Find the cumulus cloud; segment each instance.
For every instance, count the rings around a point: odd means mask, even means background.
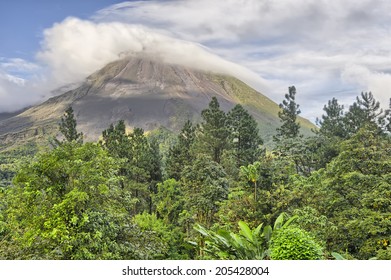
[[[302,115],[313,120],[322,114],[322,108],[333,96],[344,102],[350,102],[362,91],[371,91],[384,105],[388,105],[391,66],[391,19],[389,15],[391,2],[379,0],[282,0],[278,1],[260,0],[182,0],[161,1],[154,0],[122,2],[99,11],[88,20],[69,18],[46,30],[43,36],[42,47],[37,56],[40,74],[35,79],[48,88],[62,85],[83,78],[118,57],[120,52],[156,52],[170,63],[184,63],[196,67],[235,75],[279,103],[290,85],[295,85],[298,90],[297,99],[301,106]],[[3,64],[3,70],[8,73],[13,61],[8,61],[8,66]]]
[[[103,9],[95,15],[95,19],[101,21],[117,19],[123,22],[138,23],[151,27],[160,27],[184,39],[204,44],[212,48],[220,55],[249,68],[268,80],[271,90],[266,93],[279,103],[290,84],[295,84],[298,90],[298,101],[302,103],[302,111],[304,115],[313,119],[321,113],[321,106],[334,96],[342,100],[354,100],[354,96],[369,88],[382,102],[390,95],[387,90],[391,50],[387,47],[391,44],[390,33],[391,19],[388,12],[391,7],[391,2],[379,0],[283,0],[279,1],[237,0],[212,1],[204,0],[197,0],[181,1],[147,1],[126,2]],[[369,70],[366,80],[346,79],[346,68],[353,64]],[[312,110],[316,106],[320,109]]]

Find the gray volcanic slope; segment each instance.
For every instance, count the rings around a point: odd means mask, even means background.
[[[88,77],[80,87],[50,99],[39,105],[30,108],[16,116],[0,121],[0,141],[4,143],[31,138],[52,133],[57,129],[59,120],[68,106],[73,107],[78,123],[78,130],[83,132],[87,141],[96,141],[104,130],[111,124],[123,119],[129,129],[140,127],[147,131],[163,126],[173,131],[178,131],[187,119],[199,121],[201,110],[205,109],[213,96],[218,98],[221,108],[226,111],[232,108],[235,104],[240,103],[250,111],[258,122],[264,138],[270,138],[276,127],[280,125],[277,115],[278,105],[269,99],[235,78],[192,69],[177,65],[169,64],[146,58],[134,57],[127,58],[113,62]],[[305,131],[314,126],[308,121],[300,119]]]

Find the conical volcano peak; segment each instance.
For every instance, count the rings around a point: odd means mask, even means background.
[[[111,63],[87,78],[87,81],[93,82],[105,81],[129,83],[146,83],[155,84],[160,87],[168,85],[181,85],[190,81],[199,82],[207,77],[207,75],[213,72],[201,70],[175,63],[168,63],[163,61],[163,58],[156,55],[147,56],[144,52],[136,55],[129,55],[117,61]]]

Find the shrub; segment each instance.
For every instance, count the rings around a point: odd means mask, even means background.
[[[292,227],[287,227],[279,230],[274,235],[271,240],[270,249],[270,256],[272,260],[318,260],[323,258],[323,254],[321,246],[305,231],[301,229]]]

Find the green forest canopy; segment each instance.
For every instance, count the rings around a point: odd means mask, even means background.
[[[103,131],[99,143],[83,143],[83,134],[77,131],[77,124],[71,107],[64,115],[58,127],[64,139],[52,141],[50,150],[38,153],[35,144],[0,156],[0,259],[326,259],[341,256],[350,259],[391,259],[391,115],[390,110],[383,110],[370,92],[361,93],[346,112],[334,97],[324,108],[324,115],[316,121],[319,127],[312,137],[305,138],[298,133],[299,126],[296,120],[301,111],[295,101],[296,88],[291,87],[280,107],[281,126],[277,131],[273,149],[265,149],[254,118],[239,104],[227,113],[221,110],[217,98],[213,98],[208,107],[202,111],[202,122],[195,124],[187,121],[180,133],[173,138],[164,130],[148,134],[138,127],[128,134],[122,120]]]

